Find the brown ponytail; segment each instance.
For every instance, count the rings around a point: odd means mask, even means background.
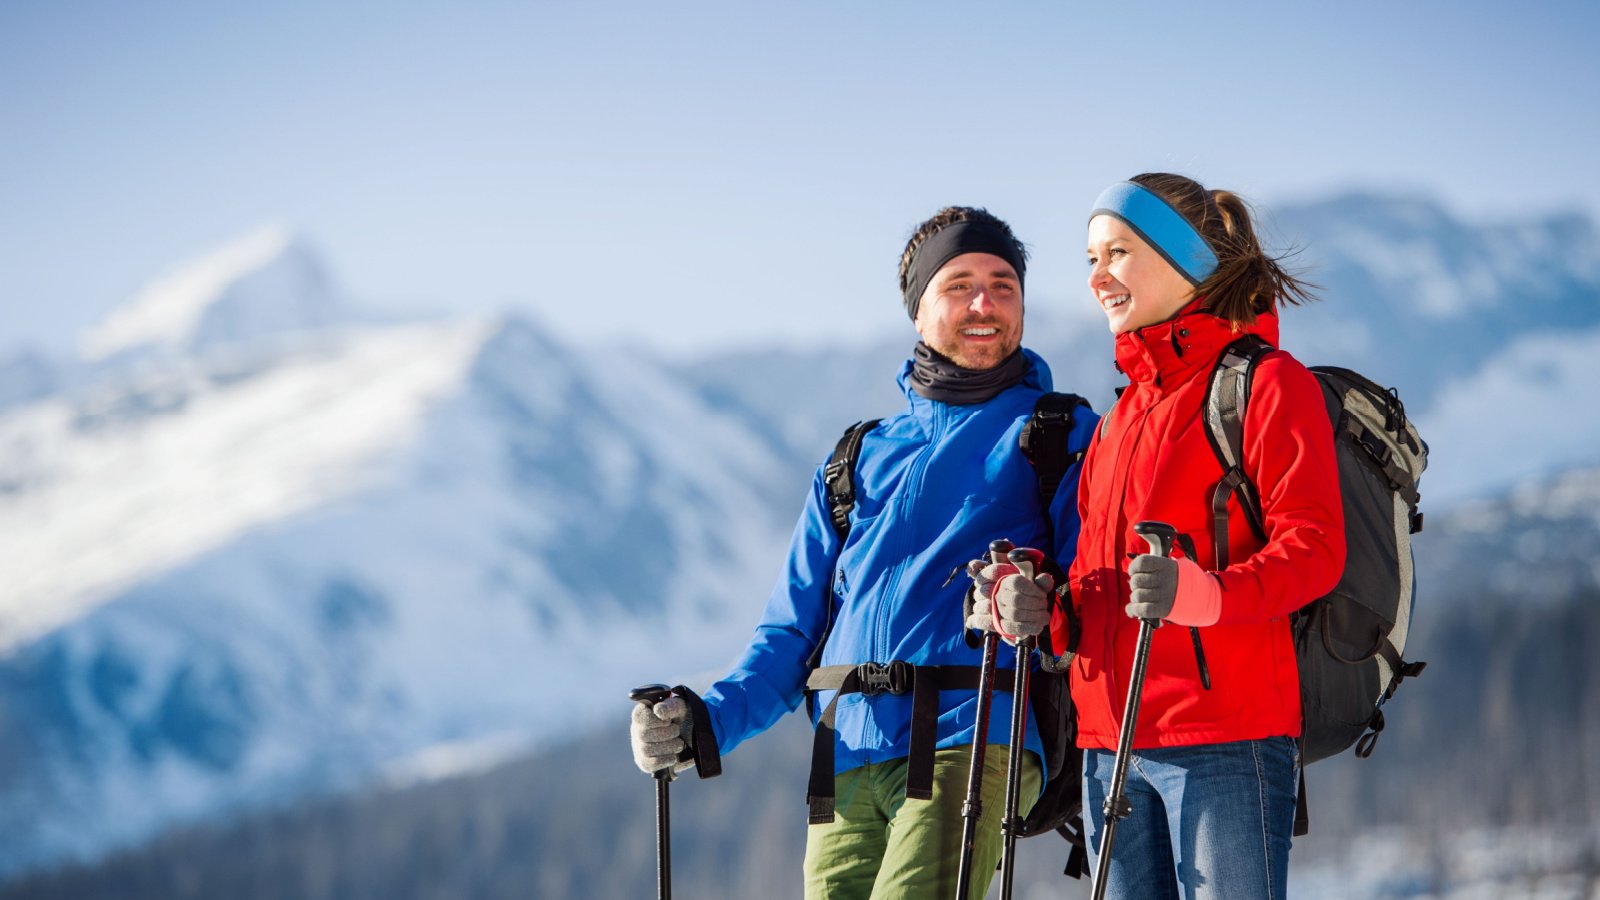
[[[1217,270],[1196,288],[1195,295],[1205,297],[1203,309],[1240,327],[1252,323],[1257,315],[1273,310],[1277,302],[1298,305],[1315,300],[1316,286],[1291,274],[1282,264],[1283,257],[1267,256],[1257,236],[1250,207],[1239,195],[1223,190],[1208,190],[1188,177],[1167,173],[1145,173],[1129,179],[1161,197],[1187,220],[1208,241],[1218,258]]]

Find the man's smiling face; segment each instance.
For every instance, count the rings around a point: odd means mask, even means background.
[[[922,295],[915,325],[925,344],[962,367],[977,370],[992,369],[1006,359],[1020,346],[1023,328],[1023,299],[1021,281],[1013,266],[1000,257],[984,253],[966,253],[953,258],[940,268]]]

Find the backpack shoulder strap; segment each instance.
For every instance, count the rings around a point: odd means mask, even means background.
[[[1259,498],[1255,487],[1249,480],[1244,468],[1243,425],[1256,365],[1261,357],[1272,351],[1271,345],[1255,335],[1246,335],[1225,348],[1210,376],[1202,409],[1206,424],[1208,440],[1224,473],[1212,495],[1213,529],[1217,569],[1228,566],[1228,498],[1236,494],[1249,525],[1258,538],[1266,540]]]
[[[864,435],[874,429],[881,420],[860,421],[849,427],[839,439],[824,468],[824,479],[831,523],[842,547],[850,531],[850,516],[854,509],[856,501],[855,475]],[[807,669],[816,669],[820,664],[823,651],[833,627],[833,611],[830,603],[825,630],[807,660]],[[808,693],[808,704],[812,701]]]
[[[854,509],[856,500],[855,481],[855,472],[864,435],[878,425],[881,420],[875,419],[856,423],[847,429],[837,443],[824,469],[824,475],[831,520],[836,533],[842,545],[850,530],[850,514]]]
[[[1078,406],[1088,406],[1087,400],[1075,394],[1048,392],[1038,398],[1033,415],[1019,436],[1019,449],[1034,467],[1042,508],[1047,512],[1068,470],[1082,460],[1087,447],[1071,450],[1068,445],[1075,422],[1074,415]]]
[[[1204,411],[1209,439],[1215,454],[1225,470],[1243,465],[1242,431],[1244,418],[1256,364],[1272,347],[1254,335],[1248,335],[1233,342],[1224,350],[1211,374],[1204,402]]]
[[[1087,450],[1087,445],[1074,449],[1070,447],[1070,438],[1075,426],[1075,413],[1078,407],[1092,408],[1087,400],[1075,394],[1048,392],[1039,396],[1032,416],[1019,435],[1019,449],[1035,470],[1037,489],[1044,517],[1049,544],[1054,545],[1053,522],[1050,517],[1050,509],[1061,484],[1072,467],[1082,462]],[[1075,649],[1077,642],[1077,624],[1070,602],[1063,602],[1058,599],[1069,620],[1069,644]],[[1067,584],[1065,574],[1048,556],[1050,573],[1061,591]],[[1051,655],[1057,655],[1046,630],[1041,636],[1041,649]]]

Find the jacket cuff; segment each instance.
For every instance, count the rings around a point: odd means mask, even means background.
[[[964,595],[962,618],[964,643],[971,649],[978,649],[983,644],[983,633],[967,627],[965,623],[969,620],[974,612],[976,585],[969,585]]]
[[[692,732],[692,742],[688,751],[695,764],[698,776],[702,779],[712,778],[721,774],[720,750],[705,703],[697,694],[686,686],[680,685],[672,689],[674,694],[683,698],[690,708]]]
[[[1211,574],[1188,558],[1177,558],[1178,572],[1176,595],[1172,609],[1165,620],[1181,626],[1198,627],[1213,625],[1221,618],[1221,583]]]

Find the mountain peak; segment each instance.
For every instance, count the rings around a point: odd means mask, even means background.
[[[180,354],[213,346],[315,328],[346,318],[342,301],[317,254],[288,227],[271,224],[174,269],[146,285],[132,299],[83,336],[80,346],[85,357],[92,360],[145,353]]]

